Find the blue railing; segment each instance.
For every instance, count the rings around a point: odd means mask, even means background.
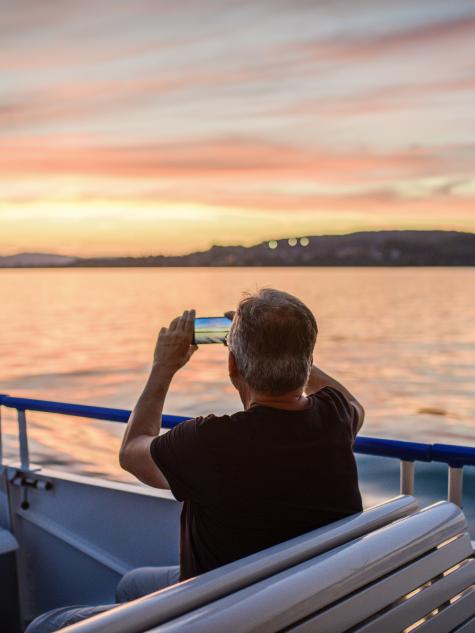
[[[62,414],[66,415],[100,420],[113,422],[126,423],[132,411],[124,409],[102,407],[67,403],[43,400],[24,398],[12,397],[0,394],[0,405],[18,410]],[[171,428],[188,418],[182,416],[163,415],[162,425],[166,428]]]
[[[442,462],[454,467],[475,466],[475,448],[455,445],[421,443],[361,436],[356,439],[355,452],[364,454],[396,458],[407,461]],[[113,422],[126,423],[130,417],[131,410],[57,402],[25,398],[12,397],[5,395],[0,395],[0,405],[19,410],[61,414]],[[164,415],[162,421],[162,427],[167,428],[172,428],[181,422],[190,418],[182,416]]]
[[[461,504],[462,484],[462,467],[467,466],[475,466],[475,448],[455,445],[431,444],[358,436],[354,446],[355,453],[400,459],[401,463],[401,492],[408,494],[413,493],[414,462],[440,462],[449,465],[449,498]],[[16,409],[18,413],[21,463],[23,467],[28,467],[29,463],[25,411],[31,411],[67,415],[113,422],[126,423],[131,413],[129,410],[58,402],[0,395],[0,406]],[[166,428],[172,428],[188,418],[183,416],[163,415],[162,426]]]

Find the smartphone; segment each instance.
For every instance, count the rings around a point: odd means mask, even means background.
[[[232,321],[226,317],[206,317],[204,318],[195,318],[194,327],[194,334],[193,343],[198,345],[201,344],[224,343],[230,328]]]

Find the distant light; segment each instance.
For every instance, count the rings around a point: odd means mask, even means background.
[[[308,237],[302,237],[300,240],[300,245],[304,247],[308,246],[310,242],[310,241]]]
[[[288,244],[292,247],[296,246],[298,242],[297,238],[291,238],[288,240]]]
[[[270,249],[276,249],[278,245],[278,242],[276,240],[272,240],[268,242],[268,245]]]

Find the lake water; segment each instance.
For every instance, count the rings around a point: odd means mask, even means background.
[[[475,305],[473,294],[475,270],[455,268],[408,269],[348,268],[256,268],[248,269],[120,269],[0,270],[1,307],[0,314],[0,393],[71,402],[132,408],[146,378],[158,329],[185,308],[196,308],[199,316],[216,316],[235,306],[243,292],[269,285],[298,295],[315,313],[320,327],[315,360],[325,370],[347,385],[366,406],[365,435],[425,441],[475,445]],[[124,428],[120,425],[29,413],[31,448],[35,462],[63,465],[73,471],[129,480],[117,465],[117,447]],[[230,412],[241,407],[227,376],[226,348],[219,346],[203,346],[174,380],[166,405],[166,412],[187,415]],[[13,412],[3,411],[7,453],[13,454],[16,448]]]

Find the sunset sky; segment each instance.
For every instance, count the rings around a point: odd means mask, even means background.
[[[252,243],[276,237],[387,228],[442,228],[475,231],[475,0],[186,0],[175,2],[156,0],[0,0],[0,255],[29,251],[84,255],[181,253],[209,247],[213,243]]]

